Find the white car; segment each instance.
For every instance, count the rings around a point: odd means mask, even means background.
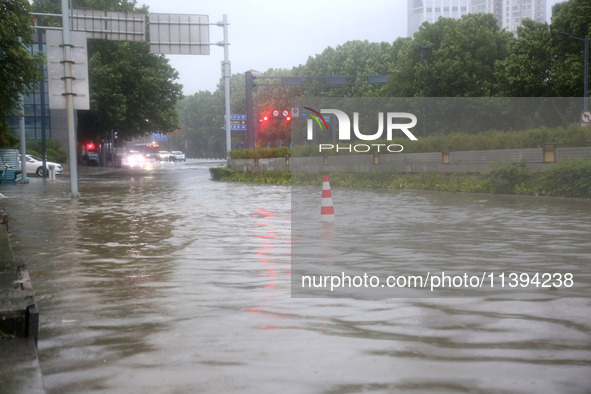
[[[170,160],[173,161],[186,161],[185,154],[181,151],[172,151],[170,155]]]
[[[46,161],[46,167],[45,171],[43,170],[42,161],[40,158],[26,154],[26,174],[34,173],[40,177],[47,176],[49,167],[53,165],[55,169],[55,173],[60,175],[63,174],[63,168],[60,164],[48,161]],[[19,154],[19,164],[21,159]]]
[[[125,155],[123,160],[123,164],[132,167],[141,167],[145,164],[146,160],[146,156],[137,151],[132,151],[134,150],[130,151]]]
[[[156,160],[159,161],[169,161],[171,153],[168,151],[159,151],[159,152],[156,156]]]

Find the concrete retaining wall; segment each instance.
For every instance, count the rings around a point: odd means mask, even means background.
[[[39,311],[34,297],[34,293],[28,271],[24,265],[19,265],[15,260],[9,240],[7,227],[8,215],[0,208],[0,393],[45,393],[36,347],[39,330]]]
[[[372,155],[355,155],[300,157],[265,159],[234,159],[228,160],[228,166],[233,169],[241,171],[286,171],[309,172],[390,172],[408,173],[421,172],[456,173],[476,173],[486,171],[492,168],[496,164],[501,163],[524,164],[528,169],[538,170],[543,168],[549,164],[575,157],[591,159],[591,147],[561,147],[554,145],[547,145],[541,148],[450,152],[436,152],[403,154],[399,153]]]

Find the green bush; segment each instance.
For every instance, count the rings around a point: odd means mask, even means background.
[[[591,130],[582,127],[578,124],[573,124],[567,127],[560,127],[552,128],[542,127],[529,130],[509,132],[499,131],[488,131],[476,134],[455,133],[442,135],[436,135],[425,137],[418,137],[418,141],[411,141],[407,138],[397,138],[390,141],[383,140],[371,142],[375,144],[398,144],[404,147],[403,153],[441,152],[446,150],[455,151],[464,151],[510,149],[539,148],[546,144],[557,144],[565,146],[591,146]],[[318,147],[311,145],[294,146],[292,150],[292,157],[300,157],[319,156]],[[338,155],[344,155],[355,154],[341,149]],[[331,155],[337,154],[331,151]]]
[[[8,123],[0,120],[0,149],[18,148],[19,141],[17,137],[9,130]]]
[[[522,184],[530,179],[534,176],[534,172],[525,168],[525,166],[521,164],[500,164],[495,166],[490,170],[482,175],[488,180],[490,187],[490,192],[502,194],[514,194],[517,186]]]
[[[333,173],[330,180],[333,187],[341,187],[357,189],[395,189],[418,190],[431,190],[451,192],[488,192],[488,182],[477,174],[450,174],[428,173]],[[294,184],[313,185],[318,186],[322,184],[322,174],[299,173],[295,173],[293,179]]]
[[[212,167],[208,170],[210,170],[210,175],[213,180],[223,180],[226,178],[231,177],[234,173],[235,175],[236,171],[226,167]]]
[[[236,171],[226,167],[214,167],[209,169],[212,180],[234,181],[260,183],[284,185],[291,185],[291,172],[272,172],[252,171],[246,172]]]
[[[243,159],[266,158],[276,158],[287,157],[291,156],[291,151],[289,147],[275,147],[271,148],[265,148],[250,150],[252,149],[238,150],[234,150],[230,151],[229,155],[231,159]]]
[[[591,198],[591,160],[574,159],[550,165],[542,171],[529,170],[522,165],[501,164],[482,174],[473,174],[459,173],[453,174],[431,173],[331,173],[331,186],[360,189],[390,189],[429,190],[450,192],[510,194],[540,196],[568,197]],[[289,172],[241,172],[219,167],[210,169],[213,179],[288,185],[292,183],[300,185],[311,185],[320,186],[322,182],[322,173],[294,173],[293,177]]]
[[[253,171],[251,172],[240,172],[233,175],[229,180],[238,181],[260,183],[280,185],[291,185],[291,172],[271,172]]]
[[[490,131],[474,134],[459,133],[421,137],[416,141],[411,141],[406,138],[398,138],[391,141],[382,140],[371,142],[375,144],[401,144],[404,148],[403,153],[441,152],[446,150],[458,151],[537,148],[547,144],[556,144],[570,146],[591,146],[591,132],[577,124],[573,124],[567,127],[560,127],[552,128],[542,127],[534,129],[514,132]],[[274,148],[266,148],[251,150],[235,150],[230,152],[230,159],[272,158],[291,156],[296,157],[306,157],[322,155],[316,145],[296,145],[292,149],[288,147]],[[342,150],[337,153],[331,151],[331,155],[344,155],[357,154]]]
[[[46,156],[48,161],[63,163],[67,161],[67,153],[61,146],[60,142],[53,140],[46,140]],[[42,146],[42,142],[39,140],[28,140],[26,145],[27,149],[27,153],[41,158]]]
[[[540,188],[542,194],[563,197],[568,197],[591,198],[591,160],[576,158],[577,159],[566,160],[550,166],[541,173]]]

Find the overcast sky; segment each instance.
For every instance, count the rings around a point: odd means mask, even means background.
[[[225,13],[228,19],[229,53],[232,74],[241,73],[253,69],[261,72],[273,68],[290,68],[306,63],[308,57],[318,55],[328,47],[335,47],[351,40],[367,40],[371,42],[394,42],[396,38],[406,36],[406,24],[407,0],[305,0],[289,1],[267,0],[219,0],[215,1],[185,0],[138,0],[138,5],[147,4],[151,12],[162,13],[201,14],[209,16],[210,23],[221,21]],[[203,90],[215,91],[221,75],[221,65],[224,55],[223,47],[212,45],[209,56],[195,55],[167,55],[172,66],[179,71],[184,95],[190,95]],[[210,26],[210,42],[223,42],[223,27]],[[549,22],[551,5],[560,0],[547,0],[547,16]]]

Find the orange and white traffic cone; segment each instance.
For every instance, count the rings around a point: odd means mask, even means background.
[[[321,205],[321,215],[320,222],[326,222],[330,223],[335,221],[334,209],[331,192],[329,178],[328,174],[325,174],[323,178],[322,198]]]

